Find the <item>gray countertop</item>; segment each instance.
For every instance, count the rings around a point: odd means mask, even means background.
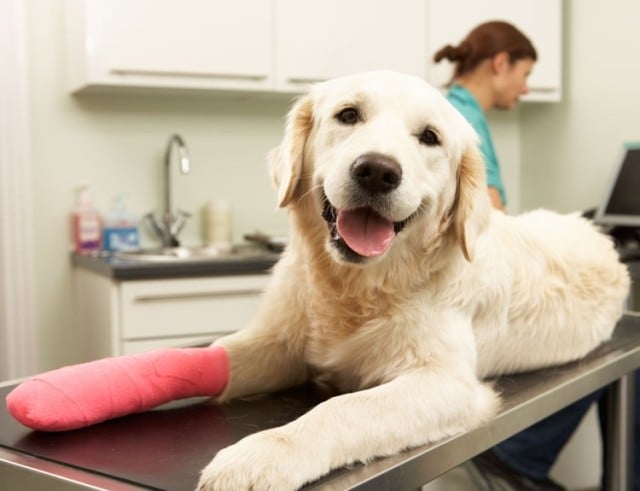
[[[256,250],[255,254],[244,254],[240,256],[227,256],[198,261],[180,261],[150,262],[122,259],[108,253],[84,254],[71,253],[72,264],[76,267],[91,271],[100,275],[117,280],[157,279],[214,276],[253,274],[268,273],[279,258],[279,254],[265,250]]]
[[[253,274],[268,273],[278,260],[281,254],[257,247],[255,253],[236,256],[228,256],[199,261],[182,261],[150,262],[122,259],[108,253],[83,254],[71,253],[71,261],[74,266],[117,280],[158,279]],[[630,257],[626,262],[632,278],[636,281],[640,278],[640,260]]]

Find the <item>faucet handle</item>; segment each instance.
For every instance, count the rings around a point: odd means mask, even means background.
[[[148,222],[151,226],[153,230],[158,236],[158,237],[162,238],[163,234],[163,230],[160,224],[156,218],[153,211],[151,211],[144,215],[144,217]]]
[[[164,221],[159,221],[153,211],[147,213],[143,216],[151,226],[153,230],[163,242],[163,247],[178,247],[180,244],[177,237],[180,232],[186,223],[187,219],[191,216],[191,213],[178,209],[176,217],[170,216],[171,225],[167,233],[164,227]]]
[[[185,225],[187,220],[191,217],[191,213],[178,209],[177,212],[177,216],[173,222],[170,231],[172,236],[177,238],[177,236]]]
[[[153,211],[147,213],[144,217],[151,226],[153,230],[156,234],[162,241],[162,247],[176,247],[180,245],[176,237],[173,233],[166,234],[163,225],[161,225]]]

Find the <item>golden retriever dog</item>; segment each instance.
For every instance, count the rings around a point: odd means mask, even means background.
[[[312,379],[341,392],[289,424],[250,435],[218,453],[201,474],[199,490],[285,490],[298,488],[340,466],[388,455],[480,426],[495,415],[501,400],[485,377],[534,369],[579,359],[608,338],[622,313],[630,278],[608,238],[578,214],[562,215],[540,210],[513,217],[491,209],[475,131],[441,94],[418,77],[383,71],[353,75],[317,84],[291,108],[282,143],[271,154],[271,170],[280,206],[289,209],[290,241],[274,271],[259,311],[249,327],[216,341],[228,350],[231,378],[219,401],[286,388]]]

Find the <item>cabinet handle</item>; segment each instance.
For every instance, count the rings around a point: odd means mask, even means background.
[[[327,80],[326,78],[312,77],[288,77],[287,82],[294,84],[312,84],[320,82]]]
[[[226,73],[204,72],[193,72],[153,69],[146,69],[112,68],[111,67],[110,72],[117,75],[132,75],[149,76],[172,77],[205,78],[214,78],[230,80],[243,80],[258,81],[267,79],[268,75],[258,74],[238,74]]]
[[[216,292],[188,293],[182,293],[151,295],[143,295],[134,297],[133,301],[137,303],[144,303],[168,301],[175,300],[175,301],[193,299],[219,298],[245,296],[257,296],[262,294],[263,290],[257,289],[247,289],[245,290],[224,291]]]

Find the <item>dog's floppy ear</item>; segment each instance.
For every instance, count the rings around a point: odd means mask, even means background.
[[[271,176],[278,193],[278,206],[284,207],[295,197],[302,170],[305,143],[313,125],[313,106],[311,97],[307,95],[297,100],[288,114],[284,137],[280,145],[272,150],[269,155]]]
[[[477,237],[486,226],[488,222],[490,211],[490,205],[487,188],[484,162],[478,149],[474,146],[469,148],[463,153],[458,171],[456,196],[453,209],[454,229],[464,256],[468,261],[472,261]]]

